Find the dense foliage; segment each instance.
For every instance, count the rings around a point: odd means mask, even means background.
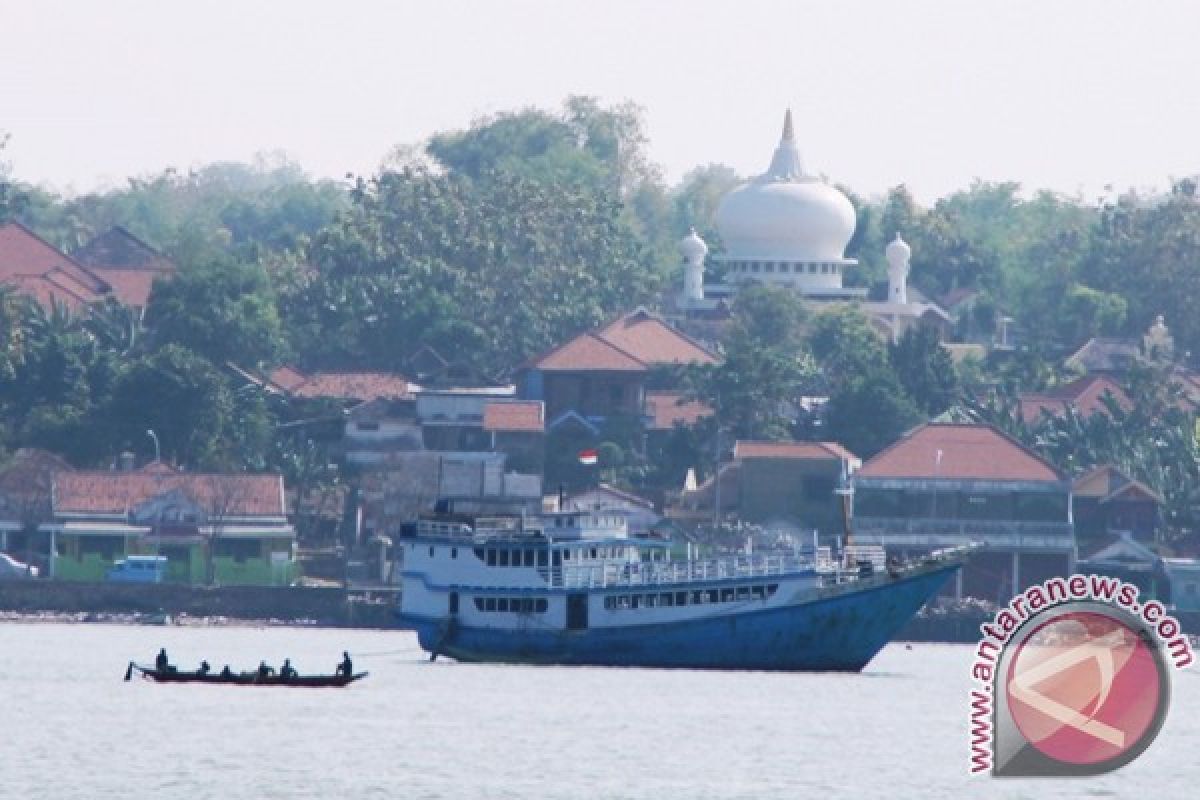
[[[487,376],[507,379],[525,359],[619,311],[657,303],[681,274],[674,242],[694,225],[717,255],[722,247],[711,223],[717,202],[739,177],[719,163],[696,168],[672,188],[648,157],[641,109],[572,96],[559,111],[528,109],[488,117],[392,155],[377,174],[341,182],[313,180],[278,156],[141,177],[110,190],[68,197],[12,180],[0,147],[0,221],[18,220],[67,252],[116,224],[160,248],[180,266],[176,280],[157,283],[144,318],[112,304],[83,316],[37,306],[0,286],[0,451],[32,444],[56,449],[80,465],[108,464],[121,449],[150,450],[146,429],[157,431],[164,455],[192,468],[278,468],[299,482],[329,481],[327,453],[315,448],[306,420],[324,413],[247,391],[226,364],[267,367],[290,360],[306,368],[403,369],[425,344]],[[677,486],[685,467],[714,464],[717,438],[833,438],[868,457],[912,425],[955,407],[966,393],[976,412],[1010,429],[1069,471],[1104,461],[1119,464],[1166,496],[1173,526],[1192,528],[1197,467],[1193,415],[1178,404],[1140,404],[1135,411],[1081,420],[1068,417],[1029,428],[973,397],[1005,397],[1067,381],[1062,359],[1094,335],[1137,339],[1163,313],[1175,339],[1172,369],[1191,368],[1200,338],[1200,207],[1194,182],[1184,180],[1163,197],[1124,193],[1093,201],[1002,183],[977,182],[924,208],[902,185],[878,199],[850,194],[860,223],[846,254],[861,262],[846,278],[881,298],[885,285],[884,245],[898,232],[913,246],[911,287],[928,298],[970,298],[955,310],[957,339],[984,344],[1007,336],[1003,357],[953,364],[932,333],[917,328],[890,344],[852,307],[807,308],[788,295],[764,289],[742,292],[720,337],[723,363],[672,380],[718,411],[705,428],[676,431],[645,454],[638,436],[622,427],[604,431],[606,476],[644,488]],[[830,398],[823,414],[814,413],[813,398]]]

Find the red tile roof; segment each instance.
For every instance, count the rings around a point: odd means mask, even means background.
[[[701,419],[712,416],[712,409],[704,403],[694,400],[684,400],[684,394],[680,392],[662,391],[650,391],[646,393],[645,406],[646,416],[650,418],[648,430],[671,430],[676,423],[688,426],[694,425]]]
[[[45,309],[50,309],[57,303],[72,311],[76,311],[85,306],[100,299],[100,295],[89,292],[81,292],[76,288],[68,288],[48,276],[39,275],[35,276],[18,276],[10,280],[1,282],[10,283],[19,293],[31,298]]]
[[[1104,503],[1128,494],[1137,495],[1155,502],[1162,502],[1161,497],[1150,487],[1129,477],[1112,465],[1100,465],[1082,474],[1073,481],[1072,489],[1075,496],[1097,499]]]
[[[0,225],[0,282],[16,286],[18,290],[30,295],[45,307],[54,299],[71,307],[95,301],[110,288],[105,281],[22,225],[16,222]]]
[[[169,277],[171,273],[139,268],[135,269],[96,268],[97,273],[103,276],[104,280],[111,286],[113,296],[124,305],[142,309],[147,306],[154,280],[160,277]]]
[[[291,366],[285,365],[276,369],[269,374],[269,380],[278,387],[285,390],[291,390],[308,380],[308,376]]]
[[[704,364],[716,363],[716,356],[685,335],[675,330],[662,320],[646,311],[638,309],[598,329],[585,333],[533,360],[532,364],[536,369],[563,371],[609,371],[642,372],[655,365],[699,363]]]
[[[819,460],[842,459],[857,461],[857,457],[837,443],[825,442],[778,442],[737,440],[734,447],[734,460],[740,460],[750,458]]]
[[[539,401],[523,401],[519,402],[498,402],[488,403],[484,406],[483,421],[483,430],[498,432],[517,432],[540,433],[544,431],[544,405]]]
[[[222,506],[224,513],[252,516],[283,516],[286,511],[282,476],[275,474],[254,475],[146,472],[79,471],[56,473],[54,480],[54,512],[62,513],[123,514],[149,499],[177,489],[211,512]]]
[[[645,363],[592,333],[585,333],[543,356],[534,363],[536,367],[544,371],[574,371],[578,370],[599,371],[644,372],[649,368]]]
[[[1122,410],[1129,410],[1134,406],[1123,388],[1113,378],[1100,374],[1091,374],[1046,392],[1020,394],[1019,399],[1021,417],[1027,423],[1034,423],[1040,420],[1043,412],[1055,416],[1063,414],[1070,405],[1085,418],[1097,413],[1108,413],[1104,398],[1108,393]]]
[[[715,355],[685,335],[671,327],[661,319],[643,310],[639,310],[621,317],[598,331],[598,336],[648,365],[679,364],[697,363],[702,364],[712,364],[717,362]]]
[[[1066,478],[1048,462],[991,426],[930,423],[912,431],[864,464],[856,476],[864,478],[935,479],[1001,481],[1061,481]]]
[[[321,372],[310,375],[306,380],[290,389],[291,393],[298,397],[315,398],[353,399],[366,401],[381,397],[390,398],[408,397],[411,393],[409,382],[402,376],[390,373],[378,372]]]
[[[176,269],[175,264],[160,252],[137,237],[121,226],[115,226],[94,237],[86,244],[71,254],[76,261],[89,267],[101,269],[132,269],[149,270],[161,273],[173,273]]]

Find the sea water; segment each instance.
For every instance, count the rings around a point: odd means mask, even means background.
[[[411,633],[286,627],[183,627],[0,623],[0,798],[215,798],[645,798],[1045,798],[1054,797],[1191,798],[1200,790],[1200,673],[1176,673],[1172,707],[1160,737],[1140,759],[1116,773],[1089,779],[1002,780],[968,777],[967,703],[971,647],[891,644],[860,674],[787,674],[469,665],[442,659],[430,664]],[[122,682],[128,660],[150,663],[161,646],[182,669],[207,659],[213,667],[253,668],[263,659],[277,667],[287,656],[301,672],[332,672],[346,649],[371,676],[346,689],[291,689]]]

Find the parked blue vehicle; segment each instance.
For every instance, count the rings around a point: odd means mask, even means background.
[[[118,582],[147,583],[162,583],[167,571],[168,558],[164,556],[132,555],[118,561],[106,572],[107,581]]]

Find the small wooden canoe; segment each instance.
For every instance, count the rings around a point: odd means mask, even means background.
[[[161,683],[201,683],[252,686],[312,687],[343,687],[367,676],[369,672],[362,672],[351,675],[302,675],[286,678],[274,674],[261,678],[257,671],[233,673],[226,675],[216,672],[199,673],[174,670],[161,671],[131,662],[126,674],[126,681],[130,678],[133,671],[137,671],[143,678]]]

